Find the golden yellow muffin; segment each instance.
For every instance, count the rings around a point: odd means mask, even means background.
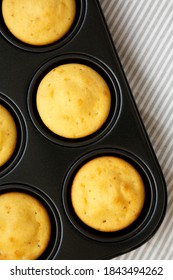
[[[72,203],[74,210],[79,218],[90,227],[103,232],[111,232],[120,230],[125,228],[134,222],[139,215],[144,205],[145,193],[144,185],[141,177],[135,168],[127,162],[122,159],[111,156],[103,156],[94,159],[88,162],[81,167],[77,173],[72,183],[71,196]]]
[[[52,43],[60,39],[68,32],[72,25],[74,21],[76,13],[76,0],[14,0],[2,0],[2,12],[5,23],[8,28],[13,35],[20,40],[26,43],[33,45],[44,45]]]
[[[105,122],[110,112],[111,100],[111,96],[109,88],[104,79],[93,69],[85,65],[73,63],[58,66],[52,70],[43,78],[38,87],[36,99],[38,112],[44,124],[53,132],[58,135],[68,138],[79,138],[87,136],[97,131]]]
[[[6,163],[10,158],[14,152],[16,146],[17,140],[17,130],[15,122],[13,118],[7,109],[0,104],[0,167]]]
[[[44,207],[37,199],[32,196],[25,193],[15,192],[8,192],[0,195],[0,260],[33,260],[38,258],[45,250],[48,244],[50,239],[51,229],[51,225],[48,213]]]

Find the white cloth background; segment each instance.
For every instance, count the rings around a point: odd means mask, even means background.
[[[162,259],[167,260],[173,259],[173,0],[99,0],[101,5],[110,31],[133,94],[145,126],[166,180],[168,193],[168,206],[165,218],[161,226],[152,239],[139,248],[115,259],[153,259],[158,260]]]

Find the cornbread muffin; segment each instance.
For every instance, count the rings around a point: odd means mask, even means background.
[[[17,130],[15,122],[13,118],[9,112],[5,107],[0,104],[0,167],[6,163],[10,158],[14,152],[16,146],[17,140]]]
[[[51,225],[48,213],[42,204],[35,198],[25,193],[15,192],[8,192],[0,195],[0,256],[0,260],[32,260],[36,259],[43,253],[47,246],[50,238],[51,230]]]
[[[70,63],[68,64],[60,65],[49,72],[42,80],[39,85],[37,92],[36,100],[38,112],[43,122],[51,131],[60,136],[73,139],[87,136],[97,131],[105,122],[110,112],[111,100],[111,96],[109,88],[104,79],[94,69],[82,64]]]
[[[2,12],[5,23],[7,27],[14,36],[18,39],[25,43],[38,46],[52,43],[60,39],[68,32],[72,25],[74,21],[76,13],[76,1],[74,0],[36,0],[2,0]]]
[[[134,222],[140,214],[144,204],[145,194],[144,185],[141,177],[135,168],[127,162],[119,158],[111,156],[103,156],[94,159],[88,162],[81,167],[77,173],[73,181],[71,191],[71,199],[74,210],[79,218],[88,226],[103,232],[111,232],[120,230],[125,228]]]

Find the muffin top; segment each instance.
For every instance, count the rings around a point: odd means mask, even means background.
[[[100,74],[90,67],[82,64],[70,63],[58,66],[49,72],[41,81],[38,87],[36,99],[38,112],[43,122],[51,131],[60,136],[73,139],[85,137],[95,132],[100,129],[107,119],[110,111],[111,101],[111,94],[107,84]]]
[[[7,27],[12,34],[18,39],[25,43],[38,46],[45,45],[52,43],[62,38],[70,29],[74,21],[76,13],[76,0],[36,0],[2,0],[2,12],[4,21]]]
[[[135,221],[139,215],[144,205],[145,193],[144,184],[140,175],[134,167],[123,159],[111,156],[100,156],[102,157],[95,158],[89,161],[81,167],[75,176],[72,184],[71,195],[72,204],[75,212],[80,219],[88,226],[102,232],[111,232],[121,230],[127,227]]]
[[[51,230],[51,225],[49,216],[44,206],[34,197],[30,195],[25,193],[15,192],[8,192],[0,195],[0,211],[1,215],[0,222],[0,260],[33,260],[38,258],[45,250],[48,244],[50,238]]]
[[[17,128],[14,120],[12,116],[8,110],[3,106],[0,103],[0,167],[6,163],[10,158],[14,152],[16,146],[17,140]]]

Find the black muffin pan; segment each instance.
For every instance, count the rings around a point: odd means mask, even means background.
[[[48,46],[38,47],[27,45],[17,40],[8,30],[3,22],[2,13],[0,19],[0,104],[4,105],[12,114],[16,122],[18,133],[18,141],[16,149],[12,157],[5,165],[0,168],[0,193],[12,191],[20,191],[29,193],[38,198],[47,207],[52,223],[52,234],[49,246],[40,259],[109,259],[130,251],[140,246],[150,239],[159,227],[164,217],[167,201],[166,185],[156,157],[145,130],[137,109],[131,92],[115,49],[99,4],[97,0],[77,0],[77,15],[71,30],[59,41]],[[113,155],[124,159],[130,163],[138,170],[142,177],[145,185],[146,198],[142,212],[136,221],[128,227],[117,232],[103,233],[90,228],[82,223],[75,214],[71,205],[70,192],[71,183],[78,169],[86,162],[91,159],[103,155]],[[36,107],[36,92],[39,82],[48,71],[59,65],[72,62],[84,64],[90,66],[103,76],[109,86],[111,93],[111,109],[107,121],[99,131],[87,137],[72,140],[59,137],[47,129],[39,117]]]

